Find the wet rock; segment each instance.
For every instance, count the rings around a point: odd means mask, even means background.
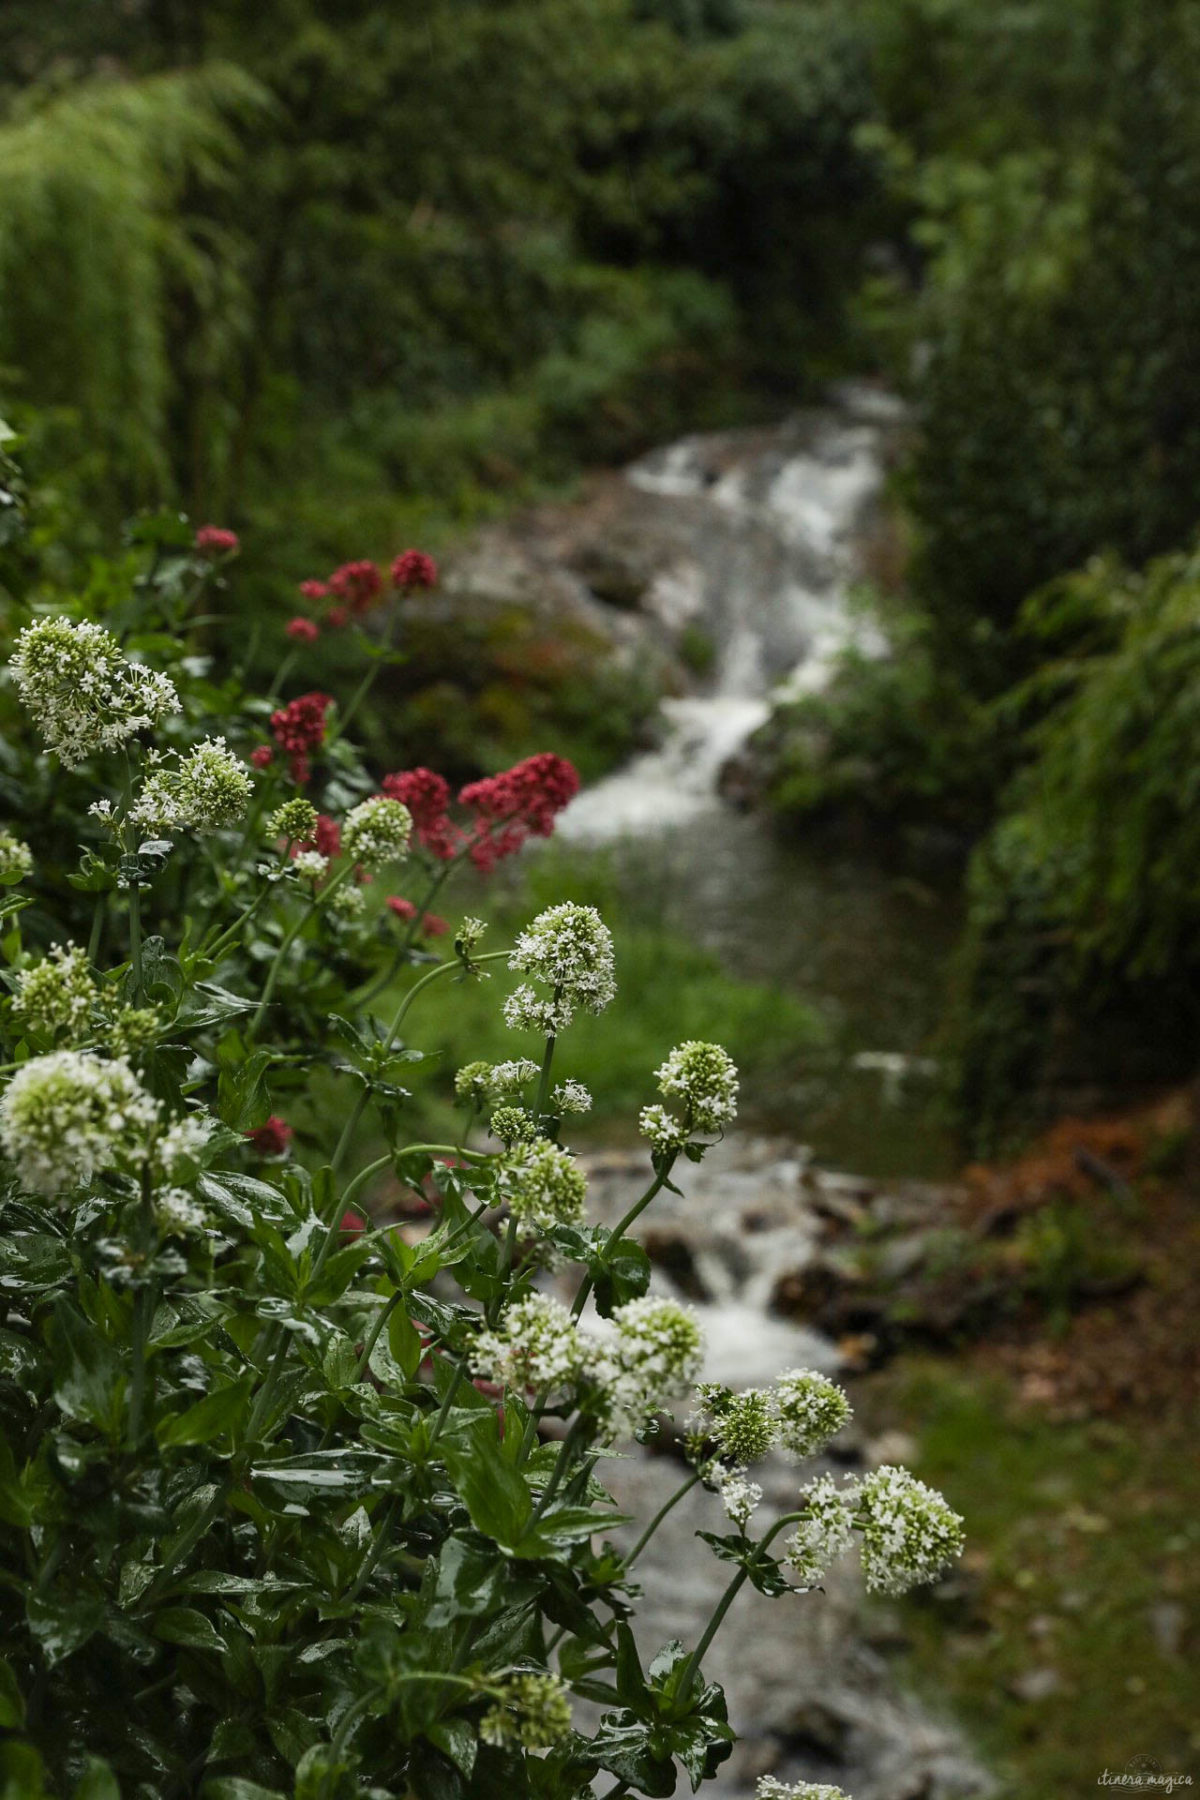
[[[1180,1654],[1183,1637],[1187,1622],[1187,1613],[1183,1606],[1174,1602],[1161,1602],[1151,1607],[1149,1616],[1152,1634],[1158,1649],[1164,1657],[1175,1658]]]
[[[642,1233],[641,1241],[652,1263],[666,1274],[680,1294],[693,1301],[709,1301],[714,1297],[700,1276],[694,1251],[685,1237],[676,1231],[648,1228]]]
[[[1051,1697],[1060,1690],[1062,1683],[1060,1672],[1051,1666],[1026,1670],[1009,1683],[1009,1691],[1015,1699],[1028,1703],[1036,1703]]]

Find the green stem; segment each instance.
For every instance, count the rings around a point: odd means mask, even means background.
[[[585,1422],[581,1416],[577,1416],[563,1440],[548,1481],[534,1514],[534,1522],[541,1518],[556,1493],[570,1462],[572,1454],[583,1432]]]
[[[155,1302],[153,1277],[147,1273],[136,1297],[133,1316],[128,1445],[129,1451],[136,1451],[141,1439],[147,1382],[146,1351]],[[154,1225],[152,1193],[148,1166],[142,1169],[139,1226],[140,1250],[147,1259],[152,1255],[154,1247]]]
[[[287,954],[299,933],[317,911],[348,878],[353,872],[352,865],[347,864],[319,893],[315,894],[286,933],[271,964],[261,998],[247,1030],[247,1042],[253,1041],[273,994]]]
[[[364,1561],[354,1582],[345,1597],[347,1601],[353,1601],[368,1581],[385,1550],[393,1521],[400,1504],[400,1496],[394,1495],[388,1499],[370,1551]]]
[[[286,654],[265,697],[266,701],[272,701],[279,695],[287,678],[295,664],[299,653],[293,649]]]
[[[382,665],[380,660],[375,660],[352,696],[344,713],[337,719],[335,727],[326,740],[326,744],[330,745],[345,735],[353,718],[370,693]]]
[[[534,1121],[539,1130],[549,1092],[551,1070],[556,1044],[556,1035],[552,1033],[547,1035],[534,1108]],[[560,1001],[561,990],[556,987],[554,994],[554,1005]]]
[[[439,964],[418,980],[401,1001],[384,1045],[385,1050],[392,1047],[405,1017],[417,996],[434,981],[449,973],[462,969],[462,963],[457,958]],[[488,953],[473,959],[476,964],[505,959],[512,953],[506,950]]]
[[[95,904],[87,952],[89,961],[95,967],[98,962],[107,906],[107,893],[98,894]]]
[[[696,1647],[690,1655],[677,1691],[682,1699],[686,1699],[702,1660],[731,1606],[738,1592],[749,1576],[749,1566],[742,1566],[732,1579],[717,1605]],[[788,1525],[805,1517],[803,1510],[784,1515],[772,1525],[755,1546],[750,1560],[751,1565],[770,1544],[778,1533]]]
[[[271,1328],[271,1337],[268,1348],[270,1360],[266,1376],[255,1400],[246,1429],[245,1438],[246,1443],[253,1443],[266,1416],[290,1348],[290,1336],[282,1325],[276,1324]]]
[[[172,1577],[195,1545],[208,1530],[224,1503],[228,1491],[227,1487],[222,1486],[188,1528],[175,1547],[169,1560],[165,1562],[141,1598],[140,1608],[147,1611],[162,1593]]]
[[[455,1365],[453,1374],[433,1425],[430,1436],[430,1448],[435,1444],[444,1424],[463,1377],[463,1366],[461,1362]]]
[[[606,1257],[667,1182],[678,1153],[670,1155],[648,1188],[620,1220],[605,1244],[604,1253]],[[576,1319],[580,1317],[593,1287],[593,1276],[589,1273],[581,1284],[574,1303],[572,1316]]]
[[[510,1214],[501,1250],[500,1266],[498,1272],[501,1289],[489,1303],[484,1313],[489,1328],[494,1328],[500,1312],[504,1297],[504,1286],[512,1267],[518,1224],[517,1218]]]
[[[129,890],[129,919],[130,957],[133,980],[132,996],[135,1000],[140,997],[143,985],[141,917],[140,908],[140,892],[136,877]]]
[[[697,1484],[703,1478],[698,1470],[675,1491],[654,1516],[625,1560],[624,1567],[626,1571],[631,1568],[668,1515]]]

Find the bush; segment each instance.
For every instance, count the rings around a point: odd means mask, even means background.
[[[702,1658],[744,1582],[776,1595],[812,1587],[859,1532],[868,1586],[896,1593],[931,1577],[961,1548],[960,1520],[901,1469],[808,1483],[793,1510],[755,1536],[749,1466],[775,1444],[811,1457],[849,1416],[841,1390],[805,1370],[741,1396],[707,1383],[682,1431],[681,1497],[700,1482],[720,1494],[730,1530],[702,1535],[732,1569],[724,1597],[693,1648],[672,1641],[644,1668],[633,1637],[634,1566],[662,1513],[629,1549],[595,1466],[617,1441],[651,1431],[700,1370],[700,1327],[689,1309],[648,1294],[649,1260],[627,1234],[642,1210],[736,1118],[738,1074],[721,1047],[691,1039],[667,1054],[639,1123],[647,1142],[646,1191],[612,1231],[586,1222],[584,1170],[560,1138],[589,1096],[553,1064],[576,1013],[603,1014],[614,994],[612,937],[592,906],[550,905],[508,947],[480,951],[486,925],[468,918],[452,934],[426,909],[458,861],[487,868],[551,826],[577,778],[551,754],[464,789],[456,810],[431,770],[374,778],[347,733],[386,649],[355,639],[373,666],[344,708],[317,691],[279,703],[214,672],[204,644],[238,541],[210,527],[192,537],[177,519],[142,528],[130,558],[95,569],[88,594],[60,611],[21,597],[21,558],[0,546],[10,590],[3,782],[15,829],[0,834],[3,1084],[0,1094],[0,1259],[6,1303],[0,1342],[0,1790],[85,1800],[361,1800],[576,1799],[604,1772],[622,1792],[672,1793],[681,1765],[695,1790],[728,1756],[733,1733]],[[503,1016],[536,1057],[465,1065],[452,1083],[467,1119],[454,1144],[412,1142],[405,1076],[425,1055],[409,1033],[427,1007],[481,981],[489,966],[517,973]],[[425,891],[409,906],[367,908],[362,882],[400,868]],[[379,1207],[381,1181],[430,1215],[428,1229],[398,1226]],[[389,1021],[369,1001],[400,963],[411,977]],[[352,612],[376,597],[363,563],[341,571]],[[572,1270],[571,1312],[540,1284],[548,1268]],[[574,1727],[573,1695],[605,1708],[590,1735]],[[316,1076],[339,1090],[332,1115],[311,1105]],[[367,1120],[385,1148],[362,1161]]]
[[[1200,852],[1200,814],[1192,750],[1200,707],[1200,651],[1194,626],[1200,601],[1200,557],[1194,552],[1157,559],[1139,576],[1102,561],[1031,604],[1025,622],[1046,641],[1072,644],[1073,651],[1052,661],[1011,702],[1037,718],[1025,734],[1029,765],[1013,785],[1001,819],[974,859],[958,1003],[959,1101],[986,1140],[1024,1105],[1052,1106],[1068,1091],[1182,1076],[1194,1067],[1197,1024],[1192,1000],[1200,925],[1200,900],[1194,874]]]

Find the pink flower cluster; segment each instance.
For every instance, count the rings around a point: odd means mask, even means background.
[[[579,776],[572,763],[548,751],[526,759],[507,770],[464,786],[457,801],[474,816],[462,826],[450,818],[450,789],[443,777],[424,767],[384,776],[383,793],[403,802],[412,813],[417,841],[437,859],[446,862],[465,852],[481,872],[491,872],[497,862],[517,852],[530,835],[551,836],[556,817],[580,789]]]
[[[214,559],[227,555],[236,554],[240,548],[239,536],[231,530],[210,524],[199,527],[194,534],[194,547],[199,554]]]
[[[331,696],[320,692],[312,692],[295,699],[273,713],[270,720],[271,731],[278,745],[288,756],[291,775],[298,785],[306,785],[311,772],[310,757],[324,742],[327,726],[326,714],[333,701]],[[257,750],[250,759],[258,766],[265,766],[271,757],[263,758]]]
[[[315,606],[328,602],[323,621],[326,628],[337,629],[366,614],[378,599],[383,590],[383,576],[375,563],[364,558],[343,564],[324,580],[309,579],[299,583],[299,592],[306,601]],[[435,560],[426,553],[410,549],[397,556],[391,564],[392,587],[398,592],[408,594],[420,589],[432,589],[439,579]],[[320,624],[308,617],[299,614],[288,622],[284,632],[295,641],[311,643],[320,636]]]
[[[245,1136],[254,1150],[261,1155],[282,1155],[287,1149],[293,1136],[293,1128],[279,1116],[272,1115],[261,1125],[245,1132]]]
[[[446,935],[450,928],[447,920],[441,916],[430,912],[421,913],[419,930],[421,935],[435,937]],[[418,910],[414,903],[403,896],[394,895],[388,897],[386,903],[389,909],[404,922],[409,923],[417,918]]]

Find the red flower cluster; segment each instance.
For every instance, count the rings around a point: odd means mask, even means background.
[[[439,915],[427,912],[421,916],[420,930],[423,935],[434,937],[446,935],[450,929],[448,921]],[[386,903],[389,909],[398,917],[406,922],[412,922],[417,916],[417,909],[414,903],[402,896],[388,896]]]
[[[240,548],[239,536],[231,530],[211,525],[204,525],[196,530],[194,537],[194,547],[202,555],[213,559],[229,554],[237,553]]]
[[[407,805],[413,817],[418,841],[439,860],[450,861],[464,849],[480,872],[489,873],[498,861],[517,852],[530,835],[550,836],[556,816],[579,791],[579,775],[571,763],[551,753],[538,753],[509,769],[463,787],[457,799],[476,816],[464,829],[449,817],[450,789],[442,777],[424,767],[385,776],[382,791]]]
[[[397,556],[391,564],[391,576],[394,587],[401,592],[408,593],[420,589],[430,590],[436,586],[438,579],[437,563],[427,554],[410,548]]]
[[[293,857],[301,851],[316,851],[321,855],[330,859],[336,858],[340,853],[341,845],[341,829],[337,821],[329,815],[319,813],[313,838],[293,846]]]
[[[383,585],[380,573],[375,564],[368,560],[359,560],[340,566],[328,579],[329,592],[356,617],[366,612],[380,593]]]
[[[298,616],[291,619],[285,628],[285,635],[296,641],[310,643],[316,641],[320,634],[319,629],[315,622],[302,616]]]
[[[461,834],[449,819],[450,789],[442,775],[423,767],[385,776],[382,785],[383,793],[406,804],[412,816],[417,840],[439,860],[450,861],[460,848]]]
[[[248,1130],[244,1134],[254,1150],[263,1155],[280,1155],[285,1152],[293,1136],[293,1130],[283,1119],[271,1114],[262,1126]]]
[[[299,583],[299,593],[312,605],[332,601],[325,612],[323,623],[326,627],[337,629],[364,615],[379,597],[383,589],[383,576],[375,563],[364,558],[341,565],[325,580],[310,579]],[[410,549],[395,557],[391,565],[392,584],[400,593],[433,588],[438,580],[437,564],[425,553]],[[293,619],[285,629],[288,636],[310,642],[319,636],[320,627],[316,622]]]
[[[281,749],[288,755],[291,774],[298,785],[304,785],[310,777],[310,755],[320,747],[325,738],[327,709],[333,704],[332,696],[319,692],[314,692],[295,699],[271,715],[270,723],[272,732]]]
[[[259,769],[263,769],[271,765],[274,759],[274,751],[270,745],[261,745],[252,751],[249,759],[253,766]]]

